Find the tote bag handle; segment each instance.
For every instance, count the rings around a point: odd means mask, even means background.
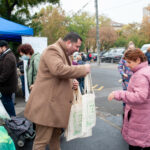
[[[92,80],[90,72],[85,78],[84,83],[84,93],[94,93],[92,86]]]

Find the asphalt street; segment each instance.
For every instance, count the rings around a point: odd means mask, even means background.
[[[97,119],[96,125],[93,129],[93,133],[91,137],[79,139],[77,139],[67,142],[63,136],[61,138],[61,149],[64,150],[125,150],[129,149],[127,144],[123,139],[121,134],[122,118],[122,103],[117,101],[108,102],[107,97],[110,92],[114,90],[118,90],[121,89],[120,76],[117,69],[117,65],[115,64],[110,64],[104,63],[100,65],[95,64],[97,63],[93,63],[91,64],[92,68],[92,74],[93,88],[95,92],[96,97],[96,101]],[[15,105],[18,116],[24,110],[25,104],[24,99],[20,97],[17,97],[16,100],[17,104]],[[27,141],[24,148],[17,148],[17,150],[32,150],[32,142],[34,141]]]
[[[104,114],[117,115],[121,115],[122,113],[122,102],[114,101],[111,102],[107,101],[107,96],[108,98],[109,93],[115,90],[119,90],[122,89],[121,84],[120,82],[119,82],[121,78],[119,73],[118,72],[117,68],[117,64],[103,63],[98,66],[99,65],[95,64],[96,63],[92,64],[92,77],[93,85],[96,96],[96,102],[97,110]],[[98,85],[96,88],[94,87],[97,85]]]

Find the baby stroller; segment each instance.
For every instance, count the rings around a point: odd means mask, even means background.
[[[8,132],[8,133],[13,139],[15,143],[16,144],[20,147],[23,147],[25,143],[26,139],[32,140],[33,138],[34,140],[35,134],[35,130],[33,130],[33,125],[30,121],[23,117],[11,117],[11,120],[5,120],[5,125],[4,125]]]

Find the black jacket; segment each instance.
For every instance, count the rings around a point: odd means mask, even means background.
[[[0,55],[0,92],[3,94],[10,94],[14,92],[16,92],[17,88],[17,72],[16,63],[16,59],[13,53],[10,49],[9,49],[4,52],[4,53]]]
[[[150,52],[146,52],[145,54],[147,58],[148,62],[149,65],[150,63]]]

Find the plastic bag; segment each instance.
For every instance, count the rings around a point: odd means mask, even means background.
[[[16,150],[15,146],[12,139],[11,138],[8,134],[6,130],[3,126],[0,126],[0,150]]]
[[[9,119],[10,121],[10,117],[4,107],[0,99],[0,118],[3,119]]]

